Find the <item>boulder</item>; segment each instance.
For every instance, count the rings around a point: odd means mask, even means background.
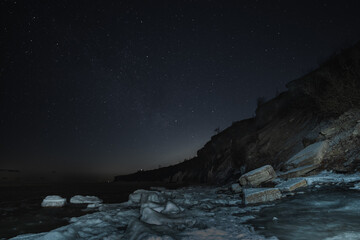
[[[239,183],[235,183],[231,185],[231,190],[236,193],[241,193],[242,192],[242,188]]]
[[[295,178],[284,182],[277,185],[276,184],[276,188],[280,189],[280,191],[285,192],[290,192],[295,190],[301,187],[303,187],[307,186],[307,181],[303,178]]]
[[[262,167],[251,171],[243,175],[239,178],[240,185],[244,186],[248,186],[255,187],[261,184],[261,183],[269,181],[276,178],[277,176],[273,168],[270,165],[266,165]]]
[[[296,154],[287,161],[284,165],[284,169],[288,171],[289,170],[301,167],[308,165],[318,165],[321,163],[325,153],[328,148],[328,141],[320,141],[322,142],[317,142],[308,146]]]
[[[278,188],[250,188],[248,189],[244,189],[243,192],[243,200],[245,204],[249,204],[262,203],[276,200],[281,198],[282,194]]]
[[[62,198],[61,196],[53,195],[49,196],[48,196],[44,199],[43,200],[41,204],[42,207],[63,207],[66,203],[66,198]]]
[[[298,177],[303,176],[308,173],[319,167],[319,165],[309,165],[301,167],[293,169],[292,169],[286,172],[279,172],[278,176],[281,178],[294,178]]]

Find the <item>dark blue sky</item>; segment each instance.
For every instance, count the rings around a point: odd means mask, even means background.
[[[277,91],[283,91],[287,82],[303,75],[340,48],[349,46],[360,39],[360,1],[256,1],[243,1],[1,1],[1,5],[0,138],[0,168],[14,168],[26,171],[33,169],[65,171],[77,171],[116,174],[169,165],[191,157],[211,138],[216,127],[225,128],[235,121],[254,116],[257,98],[263,96],[268,99],[274,97]]]

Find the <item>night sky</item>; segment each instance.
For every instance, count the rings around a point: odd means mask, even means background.
[[[19,169],[23,171],[75,171],[93,173],[119,174],[173,164],[196,155],[196,151],[204,145],[214,133],[215,128],[225,129],[235,121],[254,116],[257,98],[262,96],[268,99],[283,91],[287,82],[304,75],[337,50],[349,46],[360,39],[360,1],[129,1],[7,1],[1,0],[0,75],[0,168]]]

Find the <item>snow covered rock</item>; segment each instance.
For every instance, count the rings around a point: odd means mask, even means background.
[[[83,203],[92,204],[98,204],[102,203],[102,200],[95,196],[89,196],[75,195],[77,196],[73,196],[70,200],[70,203],[77,204],[85,204]]]
[[[66,203],[66,198],[62,198],[62,197],[55,195],[50,195],[52,196],[48,196],[44,199],[43,200],[41,204],[42,207],[63,207]]]
[[[245,204],[249,204],[262,203],[276,200],[281,198],[281,193],[279,189],[277,188],[250,188],[248,189],[244,189],[243,192],[243,196],[244,202]]]
[[[176,214],[182,211],[183,210],[174,203],[170,201],[168,201],[166,205],[164,211],[163,209],[162,213],[171,214]]]
[[[142,214],[140,220],[146,223],[156,225],[161,225],[165,223],[170,222],[170,219],[169,219],[164,215],[148,207],[145,207],[142,212]]]
[[[322,142],[317,142],[308,146],[296,154],[292,157],[285,163],[284,168],[286,170],[288,170],[305,166],[310,165],[319,165],[322,161],[323,158],[329,146],[328,141],[320,141]]]
[[[167,215],[157,212],[156,211],[152,209],[147,207],[148,208],[144,208],[141,216],[140,220],[146,223],[153,225],[164,225],[172,227],[178,227],[182,225],[189,227],[193,226],[196,222],[196,220],[191,218],[181,217],[178,216],[174,217],[170,217]]]
[[[148,202],[141,204],[140,209],[140,214],[142,214],[144,209],[146,208],[150,208],[157,212],[162,212],[165,208],[165,206],[157,203],[151,202]]]
[[[241,193],[242,192],[242,188],[239,183],[235,183],[231,185],[231,190],[235,193]]]
[[[303,178],[295,178],[284,182],[277,185],[276,184],[276,188],[280,189],[280,191],[289,192],[293,191],[301,187],[303,187],[307,186],[307,181]]]
[[[268,165],[266,165],[262,167],[251,171],[243,175],[239,178],[239,181],[242,186],[248,186],[255,187],[259,185],[264,182],[269,181],[277,177],[277,176],[272,166]]]
[[[129,195],[129,201],[133,202],[134,203],[143,203],[148,202],[163,203],[165,200],[164,196],[160,193],[155,191],[151,191],[140,189],[141,190],[137,190],[133,193]]]

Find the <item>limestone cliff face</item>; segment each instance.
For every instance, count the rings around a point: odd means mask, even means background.
[[[277,170],[281,170],[283,163],[310,144],[328,138],[334,139],[332,149],[326,156],[327,160],[323,163],[323,168],[345,171],[350,171],[357,159],[360,147],[359,143],[360,129],[356,131],[356,124],[360,117],[360,89],[360,43],[331,58],[316,70],[299,79],[293,81],[287,84],[288,90],[275,98],[259,106],[256,110],[256,117],[236,122],[226,129],[213,137],[204,147],[197,152],[197,156],[192,159],[176,165],[164,168],[116,177],[115,180],[148,180],[176,182],[195,182],[218,183],[228,181],[236,178],[243,173],[268,164],[272,165]],[[340,135],[344,132],[355,132],[355,133],[342,138]],[[339,145],[342,140],[349,147],[343,147]],[[337,142],[336,138],[343,139]]]

